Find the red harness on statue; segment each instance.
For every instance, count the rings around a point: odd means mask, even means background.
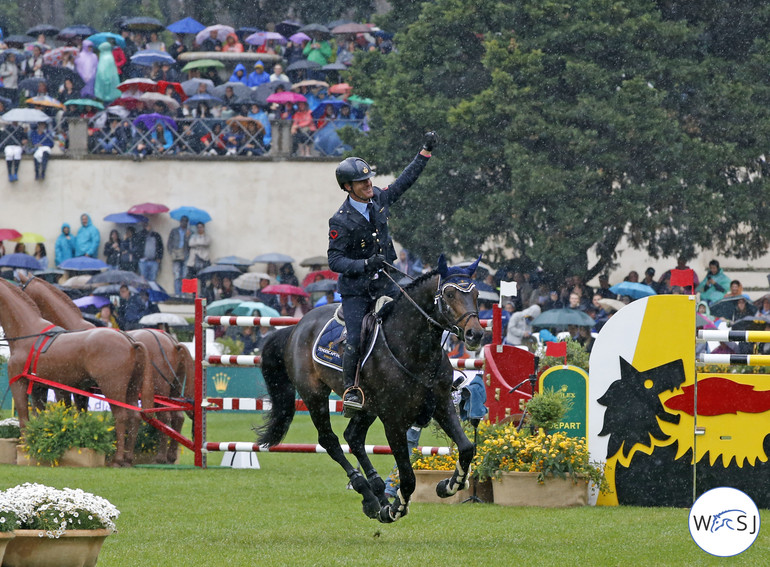
[[[25,366],[21,374],[15,376],[9,381],[9,385],[17,381],[21,378],[37,378],[36,372],[38,361],[40,356],[50,345],[56,335],[65,330],[52,324],[42,330],[32,345],[26,361]],[[31,395],[34,384],[34,380],[30,380],[27,390],[27,394]]]

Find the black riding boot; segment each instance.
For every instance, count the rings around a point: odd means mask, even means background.
[[[41,179],[45,179],[46,172],[47,166],[49,160],[49,156],[48,152],[47,152],[43,154],[40,167],[40,177]]]
[[[39,180],[40,178],[40,163],[36,160],[33,159],[35,172],[35,180]]]
[[[360,356],[359,349],[352,345],[346,345],[343,356],[343,411],[346,417],[350,417],[353,412],[360,411],[363,405],[363,398],[361,390],[355,387],[355,378]]]

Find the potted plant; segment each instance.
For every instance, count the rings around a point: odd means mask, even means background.
[[[34,565],[42,567],[96,566],[98,554],[106,537],[116,531],[115,521],[121,512],[106,499],[78,489],[58,489],[38,484],[25,483],[0,492],[0,509],[9,514],[5,521],[15,521],[14,537],[8,542],[2,563],[3,567],[20,567],[24,565]]]
[[[110,412],[81,412],[73,406],[67,406],[62,402],[47,404],[45,410],[31,417],[23,431],[16,464],[49,464],[53,466],[104,466],[106,457],[115,452],[114,420]]]
[[[19,441],[20,433],[20,428],[18,418],[7,418],[0,421],[0,464],[16,464],[17,445]]]
[[[534,396],[526,406],[529,418],[528,427],[518,428],[512,423],[503,423],[489,427],[485,433],[485,439],[477,448],[477,473],[481,479],[494,479],[493,486],[495,503],[513,505],[529,505],[554,507],[587,504],[589,482],[602,492],[608,489],[603,464],[590,462],[586,438],[569,437],[560,431],[549,435],[548,429],[556,425],[570,406],[562,392],[545,391]]]
[[[3,565],[3,558],[8,544],[13,537],[15,537],[14,531],[17,527],[18,517],[11,501],[0,491],[0,565]]]
[[[133,464],[148,464],[152,463],[156,460],[161,438],[161,434],[158,429],[143,421],[142,420],[136,437],[135,446],[134,459]]]

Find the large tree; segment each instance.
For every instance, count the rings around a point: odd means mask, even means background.
[[[429,260],[441,252],[471,255],[483,250],[491,261],[522,259],[537,262],[554,275],[578,273],[589,277],[612,266],[622,238],[654,257],[695,254],[699,248],[713,248],[726,255],[747,258],[766,252],[769,224],[766,178],[757,174],[768,134],[768,44],[762,37],[770,19],[769,8],[752,8],[751,40],[729,41],[730,23],[742,20],[729,10],[749,2],[675,2],[592,0],[565,2],[527,0],[514,4],[492,0],[463,1],[443,0],[423,4],[420,16],[396,36],[399,54],[361,56],[352,79],[358,92],[377,101],[371,112],[372,135],[356,138],[356,151],[372,158],[381,171],[395,174],[408,160],[423,131],[435,127],[443,138],[441,148],[416,188],[405,195],[393,220],[396,239]]]

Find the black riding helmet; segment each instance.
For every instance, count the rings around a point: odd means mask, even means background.
[[[346,190],[343,184],[368,179],[372,177],[376,174],[366,161],[361,158],[355,157],[349,157],[342,161],[336,168],[336,178],[341,189]]]

